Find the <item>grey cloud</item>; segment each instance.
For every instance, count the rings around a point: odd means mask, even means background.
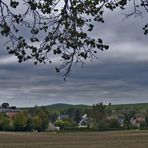
[[[148,66],[147,36],[144,36],[142,30],[140,30],[145,20],[134,18],[126,20],[122,23],[122,16],[119,16],[119,11],[116,11],[114,14],[106,13],[105,20],[105,24],[100,24],[96,26],[95,32],[91,34],[96,37],[103,37],[104,42],[109,43],[111,48],[107,51],[99,52],[98,55],[99,59],[86,63],[82,69],[81,66],[74,65],[71,74],[70,78],[68,78],[67,82],[64,82],[62,74],[57,74],[54,69],[54,65],[40,65],[34,66],[30,63],[19,64],[16,62],[11,62],[8,57],[8,62],[0,62],[0,102],[8,102],[15,105],[20,106],[27,106],[42,105],[60,102],[80,104],[80,103],[91,104],[101,102],[123,103],[144,102],[148,101],[148,78],[147,80],[148,71],[147,64]],[[2,57],[6,56],[5,51],[1,54],[1,58]]]
[[[2,77],[4,73],[0,75],[0,79],[2,83],[0,91],[2,98],[13,102],[13,101],[17,103],[17,99],[23,101],[24,105],[47,104],[59,102],[83,103],[90,104],[100,102],[100,101],[118,103],[124,103],[124,101],[130,99],[135,102],[139,99],[140,95],[143,102],[147,97],[148,82],[146,81],[148,72],[145,66],[148,63],[137,63],[119,62],[119,64],[115,61],[111,63],[107,63],[88,65],[84,66],[82,69],[78,68],[74,68],[71,76],[66,83],[61,79],[57,76],[50,75],[50,72],[45,67],[41,70],[40,68],[36,71],[28,73],[27,77],[25,76],[27,71],[34,68],[27,64],[25,68],[15,69],[15,73],[17,76],[11,75],[11,69],[9,72],[9,79],[2,81]],[[21,106],[21,103],[17,104]],[[22,67],[22,65],[19,66]],[[48,77],[51,76],[51,78]]]

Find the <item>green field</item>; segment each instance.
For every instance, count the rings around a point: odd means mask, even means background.
[[[114,132],[97,132],[69,133],[32,133],[4,132],[0,132],[0,148],[147,148],[148,146],[148,131],[118,131]]]

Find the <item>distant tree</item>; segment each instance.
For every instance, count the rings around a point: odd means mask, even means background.
[[[138,111],[134,109],[124,109],[122,112],[124,116],[124,127],[128,129],[132,128],[131,127],[131,119]]]
[[[11,123],[11,119],[9,119],[9,117],[4,114],[6,113],[0,113],[0,130],[3,131],[8,131],[12,129]]]
[[[15,110],[16,108],[16,106],[11,106],[10,109]]]
[[[106,112],[105,107],[103,104],[104,103],[98,103],[100,104],[93,105],[91,113],[91,116],[93,120],[94,128],[98,129],[99,130],[103,128],[105,128],[106,124],[105,120],[106,116]]]
[[[30,116],[35,116],[35,114],[39,111],[39,107],[35,106],[36,107],[28,108],[27,110],[28,114],[32,115]]]
[[[73,123],[69,120],[63,120],[65,121],[61,120],[57,120],[55,123],[56,126],[60,127],[61,130],[63,130],[70,127],[73,127]]]
[[[58,114],[56,113],[50,113],[48,114],[49,116],[48,117],[50,121],[54,123],[57,119],[58,118]]]
[[[60,127],[61,130],[63,130],[65,126],[65,122],[61,120],[57,120],[55,123],[55,126]]]
[[[34,116],[32,122],[33,120],[33,129],[39,131],[41,130],[41,118],[40,120],[39,116]]]
[[[148,110],[146,110],[145,115],[145,124],[147,128],[148,126]]]
[[[83,63],[87,59],[92,59],[96,56],[96,52],[99,50],[104,50],[109,48],[109,46],[104,44],[104,43],[97,33],[97,39],[91,36],[90,32],[93,31],[95,22],[99,22],[104,23],[103,14],[106,9],[113,10],[117,8],[125,9],[125,5],[126,6],[130,0],[91,0],[78,0],[63,0],[65,1],[57,0],[24,0],[20,1],[16,0],[12,0],[8,1],[4,0],[0,0],[0,32],[3,37],[8,39],[6,43],[5,43],[8,53],[16,56],[19,62],[30,60],[33,60],[35,65],[39,62],[40,63],[52,63],[52,56],[59,57],[59,60],[62,61],[61,65],[55,68],[58,73],[62,69],[66,70],[64,74],[65,78],[70,72],[71,68],[74,63]],[[137,16],[142,14],[141,9],[142,8],[148,12],[148,0],[140,0],[140,4],[135,0],[133,0],[134,9],[130,14],[125,14],[125,19],[133,15]],[[146,24],[144,28],[144,34],[148,34],[148,24]]]
[[[111,104],[110,102],[106,107],[106,111],[108,116],[111,116],[112,115],[112,111]]]
[[[38,131],[44,131],[48,128],[49,122],[48,116],[45,112],[41,111],[40,111],[38,112],[37,112],[35,116],[34,116],[32,120],[34,129]]]
[[[74,107],[69,107],[68,109],[64,110],[63,114],[66,114],[70,116],[70,117],[74,117],[76,110]]]
[[[33,131],[34,127],[32,118],[30,117],[28,117],[26,128],[26,131]]]
[[[82,114],[80,110],[81,109],[77,109],[75,113],[74,120],[74,122],[75,120],[77,124],[80,122]]]
[[[7,103],[2,103],[2,108],[9,108],[9,104]]]
[[[40,131],[45,131],[48,127],[49,123],[49,119],[47,113],[43,111],[39,111],[36,115],[39,117],[41,122]]]
[[[112,118],[106,121],[109,128],[120,128],[121,127],[119,122],[118,122],[117,118]]]
[[[13,120],[14,128],[16,131],[25,131],[26,129],[27,124],[28,116],[26,113],[22,112],[19,113],[15,116]]]

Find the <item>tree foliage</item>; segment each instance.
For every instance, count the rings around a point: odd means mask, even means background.
[[[99,22],[104,23],[103,16],[104,11],[107,9],[113,10],[118,7],[125,10],[125,7],[130,0],[65,0],[64,1],[58,0],[21,0],[23,1],[16,0],[12,0],[8,1],[4,0],[0,0],[0,31],[2,36],[6,37],[7,41],[5,44],[9,54],[17,56],[19,62],[30,60],[33,60],[34,64],[41,63],[51,63],[54,58],[52,57],[56,57],[62,60],[61,64],[55,68],[58,73],[61,69],[65,69],[64,76],[65,78],[70,72],[71,68],[74,63],[83,63],[87,59],[92,59],[95,55],[98,50],[102,50],[110,48],[109,46],[104,44],[102,40],[98,35],[98,39],[92,37],[90,32],[94,30],[94,22]],[[141,15],[141,11],[138,9],[140,6],[148,12],[148,0],[140,0],[140,3],[138,3],[134,0],[133,0],[134,6],[134,11],[129,14],[126,14],[125,17],[128,17],[132,15]],[[143,29],[144,29],[144,34],[148,34],[148,24],[146,24]]]
[[[74,127],[74,123],[73,125],[72,121],[68,120],[57,120],[55,123],[56,126],[60,127],[60,130],[64,130],[64,129],[68,128],[72,127],[70,128]]]
[[[40,131],[41,125],[41,118],[40,120],[39,116],[34,116],[33,119],[33,126],[35,130]]]
[[[41,131],[44,131],[48,128],[49,122],[48,116],[46,112],[42,111],[40,111],[35,115],[38,117],[39,117],[40,124],[40,128],[37,130]]]
[[[28,117],[26,113],[21,113],[23,112],[19,113],[15,116],[13,121],[14,127],[15,130],[18,131],[25,131],[26,129]]]
[[[106,114],[106,107],[102,104],[104,103],[98,103],[100,104],[93,105],[91,113],[91,118],[92,116],[94,128],[99,129],[100,129],[104,128],[106,121],[105,122]]]
[[[11,130],[12,126],[11,128],[11,121],[4,113],[0,113],[0,130],[2,131],[6,131]]]

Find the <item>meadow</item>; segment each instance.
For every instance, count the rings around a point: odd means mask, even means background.
[[[116,131],[112,132],[87,132],[77,133],[79,132],[71,133],[32,133],[12,132],[0,132],[0,148],[147,148],[148,146],[148,131]]]

